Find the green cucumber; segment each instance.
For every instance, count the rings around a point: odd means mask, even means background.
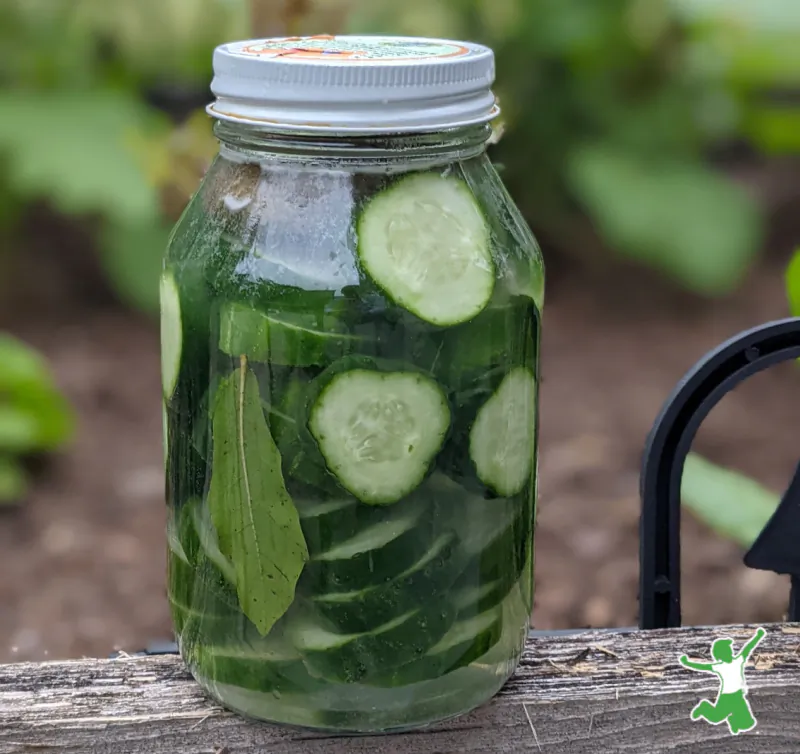
[[[488,499],[472,494],[440,472],[435,472],[426,483],[425,492],[431,502],[439,525],[453,527],[459,539],[458,549],[466,561],[455,588],[460,590],[467,587],[478,588],[490,583],[499,582],[498,587],[506,595],[517,580],[524,566],[531,536],[533,515],[531,502],[518,497],[511,499]]]
[[[444,636],[421,657],[412,662],[370,679],[371,684],[378,686],[403,686],[443,677],[447,674],[468,665],[478,659],[491,649],[501,639],[503,624],[502,608],[498,607],[466,620],[458,620]]]
[[[456,586],[451,598],[453,604],[458,612],[459,620],[478,615],[499,605],[506,597],[517,582],[513,581],[509,584],[509,579],[500,579],[495,581],[484,583],[479,586]]]
[[[279,693],[298,691],[311,692],[311,687],[320,683],[309,676],[299,653],[285,637],[282,627],[277,626],[265,637],[258,636],[256,629],[241,640],[232,641],[233,637],[221,638],[219,642],[198,644],[186,653],[186,659],[193,671],[218,683],[224,683],[252,690]]]
[[[307,426],[308,408],[314,395],[318,394],[319,388],[318,382],[335,364],[312,381],[306,373],[296,369],[288,370],[266,365],[256,365],[263,396],[268,396],[262,403],[274,439],[281,455],[283,473],[288,485],[293,481],[305,487],[313,487],[331,497],[341,498],[347,494],[327,467],[316,443]],[[347,361],[350,356],[339,361]]]
[[[467,185],[461,179],[429,173],[416,173],[403,178],[368,202],[362,212],[357,225],[359,261],[364,271],[389,298],[424,321],[446,327],[467,321],[478,314],[491,299],[495,284],[495,269],[491,249],[489,227],[479,206]]]
[[[363,502],[375,505],[393,504],[411,493],[424,479],[449,430],[451,415],[446,397],[436,382],[417,372],[384,372],[355,368],[335,375],[321,392],[311,408],[308,426],[330,470],[344,487]]]
[[[192,565],[180,539],[179,525],[178,522],[180,517],[174,509],[168,512],[166,527],[167,542],[169,550],[173,556],[177,557],[187,565]]]
[[[354,536],[360,531],[380,521],[386,513],[382,508],[360,505],[355,498],[338,496],[323,502],[310,502],[306,496],[292,492],[292,496],[299,513],[301,525],[307,545],[312,556],[324,552]]]
[[[532,303],[528,298],[501,296],[497,292],[492,301],[479,315],[468,322],[443,331],[440,336],[440,354],[432,369],[434,376],[452,391],[463,390],[466,384],[501,365],[505,371],[515,366],[530,366],[535,364],[535,334],[533,330],[536,320],[536,314]]]
[[[312,555],[301,578],[300,587],[307,594],[350,591],[386,581],[403,572],[417,561],[428,549],[432,536],[432,523],[428,517],[422,518],[427,506],[414,501],[392,510],[390,515],[367,527],[360,530],[348,539],[338,543],[327,550]]]
[[[451,672],[455,669],[465,666],[482,656],[499,640],[502,633],[502,610],[496,609],[487,611],[475,617],[457,622],[452,628],[426,655],[427,659],[437,661],[440,668],[446,668],[445,672]]]
[[[169,437],[168,418],[166,404],[163,400],[162,403],[162,432],[163,454],[164,471],[168,473],[169,443]]]
[[[174,277],[170,271],[165,270],[161,275],[159,288],[160,300],[160,338],[162,381],[163,395],[167,400],[171,398],[177,385],[182,353],[182,324],[180,294]]]
[[[198,500],[190,506],[190,512],[200,544],[206,557],[219,571],[231,585],[236,586],[236,572],[234,566],[220,551],[217,534],[206,502]]]
[[[350,592],[338,592],[313,595],[310,600],[316,611],[332,622],[340,631],[357,633],[370,631],[419,606],[437,600],[454,582],[462,563],[457,553],[455,533],[445,532],[435,539],[428,550],[418,561],[387,583],[379,584]]]
[[[404,665],[422,656],[441,639],[451,625],[455,613],[446,603],[411,610],[370,632],[362,633],[341,633],[336,631],[320,616],[308,611],[299,614],[287,627],[287,635],[301,654],[308,669],[313,675],[333,681],[353,683],[387,672],[392,668]]]
[[[511,370],[503,380],[495,393],[479,410],[469,436],[469,454],[481,481],[500,496],[509,497],[518,494],[531,482],[535,457],[537,385],[534,375],[526,368],[518,367]]]
[[[176,631],[184,640],[206,642],[229,638],[248,621],[241,612],[235,592],[220,573],[203,557],[197,567],[184,564],[180,559],[172,557],[168,562],[168,582],[167,595]]]
[[[526,550],[531,528],[526,506],[518,502],[493,500],[484,502],[489,507],[501,501],[507,509],[502,515],[498,512],[498,519],[491,523],[491,513],[485,511],[482,519],[477,515],[472,520],[471,530],[462,537],[462,544],[465,554],[472,553],[471,562],[463,569],[461,583],[472,585],[480,585],[490,582],[496,582],[498,588],[505,596],[519,577],[524,566]]]
[[[204,646],[225,641],[230,641],[250,630],[256,631],[255,627],[248,628],[249,621],[242,613],[231,608],[227,613],[220,613],[210,612],[214,605],[204,604],[199,608],[192,607],[171,598],[168,601],[173,622],[176,632],[180,637],[185,646],[200,645]]]
[[[341,324],[335,317],[307,311],[262,311],[240,303],[228,303],[221,308],[219,346],[222,351],[232,356],[246,355],[251,360],[278,365],[297,366],[322,366],[355,350],[361,339],[339,330]]]

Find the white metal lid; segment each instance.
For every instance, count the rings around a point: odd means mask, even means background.
[[[217,99],[206,109],[215,118],[266,127],[272,130],[314,133],[370,134],[428,132],[490,121],[500,112],[491,89],[495,75],[494,54],[488,47],[468,42],[410,37],[317,35],[241,41],[221,45],[214,51],[212,91]]]

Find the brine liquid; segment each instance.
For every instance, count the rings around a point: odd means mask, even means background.
[[[297,225],[237,220],[237,232],[210,233],[206,209],[190,222],[185,242],[175,241],[167,264],[180,289],[183,339],[177,388],[166,403],[169,526],[168,595],[181,652],[195,678],[226,706],[249,716],[290,725],[340,731],[371,732],[417,727],[468,711],[492,697],[514,671],[524,644],[532,602],[535,457],[526,486],[512,497],[501,497],[477,477],[468,437],[477,412],[512,368],[525,367],[538,377],[539,316],[533,300],[499,279],[491,304],[473,321],[450,328],[433,327],[400,308],[358,275],[352,244],[352,207],[331,189],[330,181],[304,202],[331,217],[324,233],[336,262],[324,284],[301,286],[310,270],[308,259],[282,265],[280,256],[252,249],[280,249],[305,239]],[[330,470],[307,427],[308,413],[324,376],[348,359],[372,359],[385,370],[420,370],[439,383],[450,404],[452,428],[419,487],[393,505],[365,505],[348,492]],[[217,486],[244,483],[234,468],[222,467],[219,443],[238,443],[235,453],[247,456],[246,438],[265,424],[279,454],[280,477],[298,513],[309,558],[298,579],[291,606],[266,633],[247,617],[241,600],[275,599],[269,583],[251,579],[224,553],[228,540],[249,523],[245,514],[221,537],[210,510],[208,493],[217,474]],[[303,331],[294,341],[289,328],[262,353],[237,355],[220,349],[222,311],[237,303],[286,322],[303,321]],[[258,387],[256,402],[250,392],[229,409],[217,397],[235,375]],[[265,488],[263,461],[257,478],[244,480],[250,496]],[[345,349],[328,347],[330,334],[351,336]],[[232,410],[231,421],[215,424],[213,412]],[[310,614],[319,631],[304,628]],[[535,405],[527,418],[536,425]],[[343,547],[344,556],[326,558]],[[318,215],[309,210],[311,228]]]

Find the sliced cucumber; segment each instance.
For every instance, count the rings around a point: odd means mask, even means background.
[[[534,305],[528,298],[503,296],[496,292],[491,302],[479,315],[468,322],[440,332],[441,351],[431,371],[434,376],[452,391],[464,391],[472,381],[476,383],[502,365],[504,373],[515,366],[531,366],[535,364],[536,346],[534,327],[536,323],[536,314]]]
[[[478,615],[499,605],[511,590],[516,582],[512,582],[510,586],[505,578],[477,586],[464,586],[456,590],[452,597],[453,604],[457,610],[460,618]]]
[[[311,380],[304,371],[261,364],[256,366],[263,395],[269,398],[262,403],[272,433],[281,455],[284,478],[306,488],[311,487],[324,492],[326,496],[340,498],[348,494],[328,468],[316,442],[307,427],[308,411],[312,395],[318,395],[317,380]]]
[[[447,633],[421,657],[388,673],[370,680],[374,685],[385,686],[401,686],[439,678],[455,670],[466,666],[478,659],[493,647],[502,637],[503,619],[502,610],[498,607],[470,619],[457,621]]]
[[[495,283],[495,270],[490,245],[489,227],[478,204],[466,184],[457,178],[428,173],[417,173],[404,178],[372,199],[363,210],[358,225],[358,253],[361,265],[370,278],[395,302],[423,320],[439,326],[450,326],[469,320],[480,312],[491,298]]]
[[[164,468],[167,470],[169,453],[169,435],[168,418],[166,405],[162,400],[162,432],[163,454]]]
[[[177,558],[170,558],[168,565],[168,597],[176,632],[189,641],[212,642],[230,638],[241,633],[245,624],[249,624],[239,607],[235,592],[216,569],[210,567],[204,557],[197,570]],[[251,626],[253,633],[256,628]]]
[[[318,615],[308,612],[299,616],[287,628],[287,635],[304,658],[305,663],[312,674],[330,680],[348,683],[358,682],[370,676],[388,672],[391,668],[400,666],[419,658],[445,634],[453,619],[453,609],[445,604],[414,609],[368,633],[338,633]]]
[[[522,491],[531,479],[535,454],[535,418],[537,391],[535,376],[526,368],[519,367],[511,370],[503,380],[495,393],[479,410],[470,433],[469,444],[469,453],[481,481],[502,497],[510,497]]]
[[[220,316],[220,330],[219,347],[223,352],[233,356],[246,355],[249,359],[278,365],[305,366],[322,366],[353,351],[361,339],[346,332],[336,331],[342,327],[337,319],[307,311],[297,312],[280,312],[262,311],[240,303],[230,303],[223,306]]]
[[[226,614],[209,612],[205,605],[201,608],[197,609],[170,598],[169,603],[173,624],[177,633],[186,645],[198,645],[205,646],[221,642],[230,641],[235,637],[242,636],[246,632],[245,624],[249,622],[242,613],[231,609]],[[257,630],[252,626],[253,631]]]
[[[338,496],[323,502],[310,502],[301,495],[292,494],[292,496],[299,513],[301,525],[311,557],[324,552],[354,536],[361,530],[379,522],[385,512],[382,508],[361,505],[355,498]]]
[[[414,564],[387,583],[370,586],[360,590],[313,595],[311,602],[317,611],[331,621],[341,631],[358,633],[372,630],[423,604],[428,604],[446,591],[454,582],[462,563],[455,548],[455,535],[448,531],[435,539],[426,553]]]
[[[422,481],[446,437],[450,424],[450,411],[446,397],[435,381],[423,375],[412,372],[381,372],[364,369],[353,369],[336,375],[323,390],[312,407],[308,425],[329,468],[343,486],[363,502],[376,505],[394,503],[412,492]]]
[[[189,559],[179,538],[178,527],[177,521],[178,517],[174,509],[168,512],[166,530],[168,546],[171,553],[188,565],[191,565]]]
[[[295,692],[307,693],[310,683],[315,681],[308,673],[301,659],[290,665],[279,664],[235,649],[211,646],[207,648],[199,646],[191,664],[192,671],[217,682],[255,691],[270,692],[278,695]]]
[[[219,571],[231,585],[236,586],[236,572],[234,566],[220,551],[218,539],[207,505],[204,501],[198,500],[191,505],[190,511],[200,544],[207,558]]]
[[[160,280],[160,330],[162,385],[164,397],[168,400],[173,394],[177,384],[180,367],[182,346],[182,326],[181,307],[179,289],[171,272],[165,270],[162,274]]]
[[[486,499],[469,492],[440,472],[435,472],[426,483],[424,490],[436,512],[435,516],[440,526],[451,526],[458,535],[458,551],[467,562],[462,569],[454,588],[459,592],[468,589],[479,589],[494,582],[502,599],[517,580],[524,566],[530,543],[533,516],[531,501],[519,499]],[[471,609],[481,611],[491,605],[486,601],[479,609],[476,605]],[[459,617],[465,617],[462,608]]]
[[[502,612],[499,608],[487,611],[470,619],[457,622],[453,627],[427,654],[428,659],[438,659],[440,667],[447,668],[447,672],[466,665],[482,656],[499,640],[502,632]]]
[[[301,589],[306,593],[346,592],[386,581],[403,572],[417,561],[429,548],[432,535],[432,523],[423,517],[426,508],[423,504],[406,505],[378,522],[360,530],[352,537],[335,545],[326,551],[311,556],[301,580]]]
[[[296,691],[312,692],[312,687],[320,683],[309,676],[298,652],[276,626],[267,637],[255,637],[248,635],[241,640],[233,640],[231,636],[221,639],[219,643],[201,643],[185,654],[193,671],[216,682],[224,683],[258,691],[267,691],[280,693]]]

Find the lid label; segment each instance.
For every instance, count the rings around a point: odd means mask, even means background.
[[[227,46],[231,53],[262,58],[282,58],[301,61],[328,60],[339,62],[353,62],[379,60],[385,61],[400,60],[407,61],[457,57],[469,54],[470,49],[462,45],[434,40],[423,40],[357,37],[345,36],[316,35],[301,37],[289,37],[239,43]]]

